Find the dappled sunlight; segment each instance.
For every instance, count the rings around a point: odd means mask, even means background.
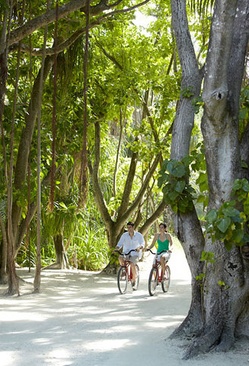
[[[41,322],[46,320],[50,318],[52,316],[42,314],[38,314],[35,312],[36,313],[21,311],[20,313],[20,308],[19,306],[19,310],[13,311],[13,309],[9,309],[9,311],[1,311],[1,322],[16,322],[20,320],[22,321],[24,320],[28,321]],[[10,313],[11,310],[11,315]]]
[[[105,340],[90,342],[85,344],[84,348],[88,350],[93,350],[96,352],[105,352],[115,350],[121,348],[126,347],[130,345],[134,346],[134,343],[131,342],[131,340],[125,339],[118,339],[118,340],[111,339],[109,340]]]
[[[81,359],[88,360],[98,360],[92,365],[99,365],[111,352],[129,349],[134,350],[145,336],[152,339],[157,332],[163,332],[161,339],[167,337],[184,318],[190,302],[189,295],[185,297],[183,289],[190,288],[190,284],[182,280],[172,281],[170,291],[165,294],[159,285],[156,296],[151,297],[148,293],[147,282],[148,271],[142,273],[139,289],[133,292],[130,286],[126,294],[122,295],[118,292],[116,276],[104,276],[95,273],[89,274],[71,271],[42,271],[41,293],[36,294],[30,293],[31,285],[22,287],[21,296],[17,297],[1,297],[2,307],[0,314],[1,327],[0,329],[1,345],[8,360],[0,366],[8,366],[14,364],[10,361],[13,349],[15,356],[15,366],[24,365],[21,360],[25,356],[26,350],[32,355],[33,364],[41,365],[82,365]],[[26,272],[24,278],[30,280],[31,273]],[[186,301],[186,307],[182,307],[182,301]],[[79,360],[74,362],[76,353]]]
[[[51,339],[49,338],[37,338],[33,340],[32,343],[34,344],[47,345],[51,344]],[[63,332],[61,333],[66,333],[64,332]]]
[[[53,358],[57,359],[59,358],[63,359],[71,357],[70,356],[70,352],[69,352],[63,348],[58,348],[52,351],[47,353],[47,355],[48,359]]]
[[[0,355],[1,365],[4,366],[13,366],[13,361],[16,357],[16,352],[14,351],[0,351]]]
[[[105,334],[110,334],[114,332],[120,333],[123,332],[132,331],[136,329],[136,327],[135,326],[127,325],[123,324],[125,325],[114,326],[108,329],[97,329],[90,331],[94,333]]]

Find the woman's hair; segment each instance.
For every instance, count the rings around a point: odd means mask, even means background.
[[[165,231],[167,231],[167,225],[165,223],[161,223],[160,222],[159,227],[162,226],[164,227]]]

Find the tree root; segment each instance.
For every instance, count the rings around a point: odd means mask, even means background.
[[[183,357],[184,361],[185,360],[198,356],[200,354],[206,353],[215,348],[219,342],[220,337],[220,333],[218,329],[219,328],[216,328],[210,331],[204,331],[202,335],[199,337],[194,339],[192,343],[186,351]]]
[[[220,343],[216,346],[215,350],[218,352],[225,352],[229,351],[234,344],[235,343],[235,339],[234,335],[230,332],[225,332],[227,333],[223,333]]]
[[[184,320],[174,332],[169,336],[169,339],[182,338],[186,338],[190,339],[194,338],[199,335],[200,335],[203,329],[203,324],[201,314],[195,310],[192,311],[190,310],[187,316]]]

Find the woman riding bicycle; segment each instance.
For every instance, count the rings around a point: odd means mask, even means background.
[[[160,223],[159,226],[159,233],[156,233],[150,246],[148,249],[151,249],[157,242],[157,252],[155,256],[154,261],[155,261],[157,256],[157,260],[160,260],[160,262],[162,269],[163,273],[165,273],[165,269],[166,263],[170,259],[173,243],[171,235],[167,232],[167,225],[164,223]],[[167,251],[168,252],[161,253],[163,251]]]
[[[133,275],[133,283],[135,283],[136,279],[136,273],[135,264],[141,259],[142,255],[142,249],[144,248],[145,242],[142,234],[137,231],[134,230],[134,223],[132,222],[128,222],[127,225],[127,232],[123,233],[120,239],[117,244],[116,248],[118,251],[121,247],[123,252],[124,253],[128,253],[128,252],[133,249],[137,251],[135,251],[130,253],[128,261],[131,263],[131,267]],[[119,262],[122,267],[124,264],[124,258],[121,254],[121,256],[119,256]]]

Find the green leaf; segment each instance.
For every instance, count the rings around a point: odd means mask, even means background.
[[[177,198],[179,194],[175,191],[170,191],[172,192],[169,192],[168,196],[172,202],[173,201],[177,199],[175,198]]]
[[[168,180],[169,175],[166,173],[161,173],[161,174],[158,179],[158,187],[162,187]]]
[[[59,205],[61,208],[68,209],[68,208],[65,204],[64,202],[59,202]]]
[[[181,162],[173,161],[169,161],[167,167],[168,172],[171,174],[175,177],[181,178],[182,177],[186,174],[186,170],[184,166]]]
[[[185,181],[178,181],[176,184],[175,189],[178,193],[182,193],[185,187]]]
[[[213,209],[209,211],[206,216],[206,219],[208,223],[213,223],[217,218],[217,211],[214,209]]]
[[[215,253],[211,252],[202,251],[201,257],[200,261],[206,261],[210,263],[214,263],[214,254]]]
[[[233,233],[232,237],[233,241],[237,243],[241,243],[243,241],[244,235],[244,230],[240,229],[236,229]]]
[[[221,219],[220,219],[217,224],[217,226],[222,233],[225,233],[229,227],[231,223],[231,219],[229,217],[225,217]]]
[[[240,211],[236,209],[233,207],[227,207],[229,208],[225,208],[223,211],[224,215],[230,217],[235,217],[240,215]]]

